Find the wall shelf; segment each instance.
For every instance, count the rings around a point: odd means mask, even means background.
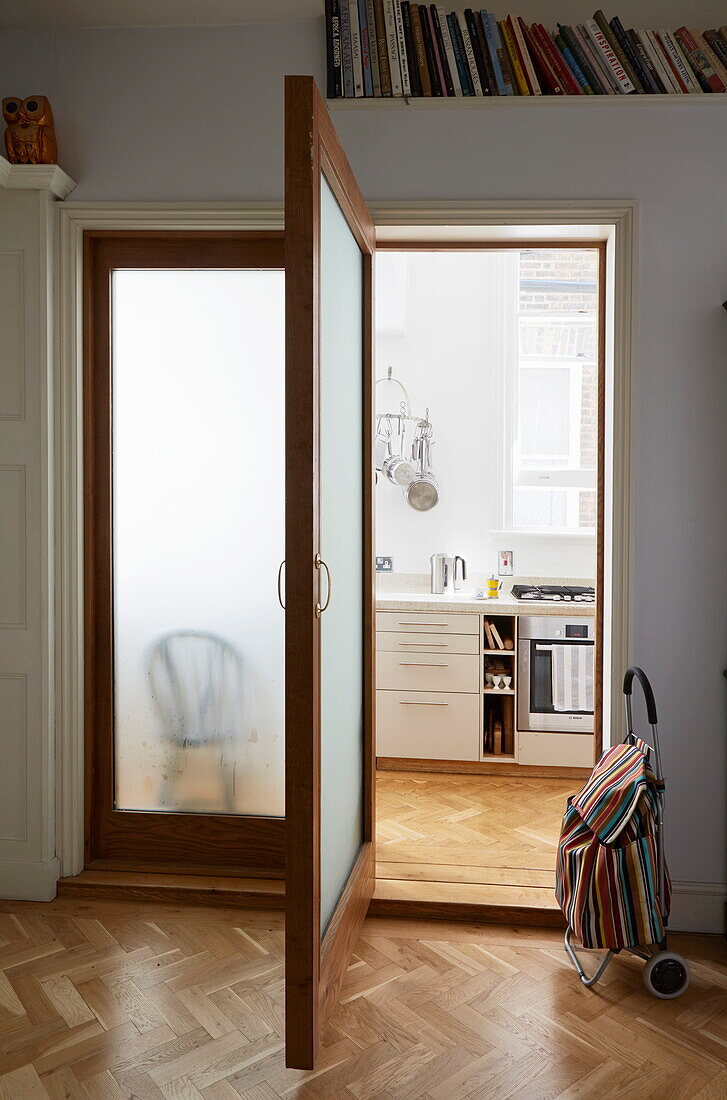
[[[516,654],[514,649],[484,649],[483,652],[484,655],[493,656],[505,656],[512,657]]]
[[[612,108],[618,103],[632,105],[636,103],[666,106],[722,103],[727,109],[727,93],[671,94],[536,96],[429,97],[414,97],[407,99],[402,97],[334,98],[326,101],[330,110],[418,110],[499,109],[554,108],[563,109],[565,105],[589,109],[601,107]]]

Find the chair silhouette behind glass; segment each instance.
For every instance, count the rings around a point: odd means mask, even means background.
[[[164,809],[185,809],[176,805],[176,789],[190,761],[190,753],[217,747],[220,751],[219,771],[221,807],[228,813],[235,812],[235,785],[234,760],[223,761],[223,751],[240,738],[242,730],[242,659],[236,649],[220,636],[190,630],[169,633],[156,642],[149,655],[148,668],[152,698],[160,718],[162,738],[171,748],[160,790],[159,803]],[[212,798],[205,799],[211,809]]]

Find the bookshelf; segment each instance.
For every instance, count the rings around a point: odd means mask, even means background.
[[[689,95],[672,93],[668,94],[606,96],[520,96],[413,98],[358,98],[354,99],[338,98],[326,100],[328,107],[331,111],[392,110],[483,110],[492,109],[507,110],[575,107],[579,109],[631,109],[633,104],[665,107],[682,106],[689,109],[699,106],[711,106],[718,105],[727,110],[727,94],[715,94]]]

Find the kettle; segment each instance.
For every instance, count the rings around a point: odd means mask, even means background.
[[[432,594],[442,594],[448,588],[453,577],[453,558],[449,555],[442,553],[432,555],[430,559],[431,573],[431,590]]]

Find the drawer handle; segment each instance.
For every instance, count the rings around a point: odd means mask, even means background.
[[[411,700],[399,700],[399,705],[411,705],[434,706],[448,706],[449,702],[443,702]]]
[[[446,663],[434,663],[412,662],[399,662],[399,667],[436,668],[446,668],[451,667]]]
[[[445,623],[441,623],[421,622],[420,623],[414,622],[399,622],[398,625],[403,626],[438,627],[447,628],[449,624]]]
[[[416,642],[400,642],[399,645],[404,646],[422,646],[428,648],[448,648],[448,643]]]

